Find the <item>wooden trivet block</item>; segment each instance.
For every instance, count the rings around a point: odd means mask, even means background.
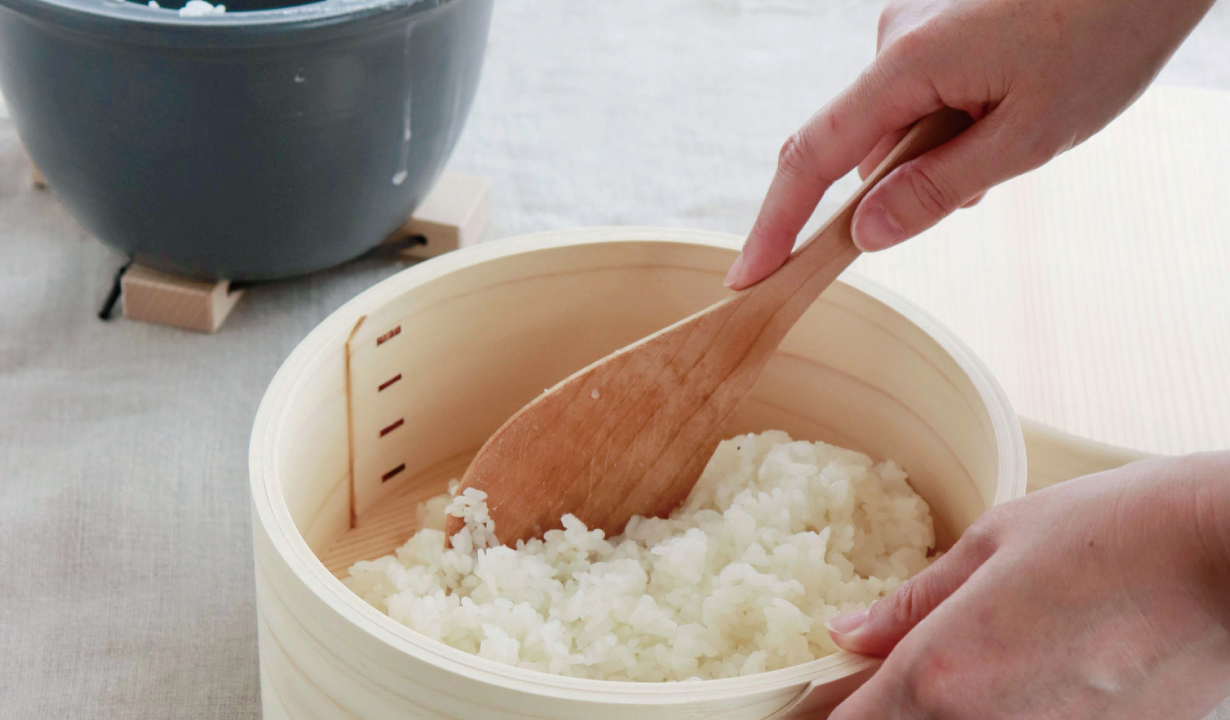
[[[230,291],[229,281],[212,282],[194,281],[159,273],[134,264],[123,276],[121,281],[123,314],[130,319],[211,333],[217,330],[243,294],[242,290]]]
[[[134,264],[121,279],[123,315],[130,319],[207,332],[216,332],[241,296],[243,291],[231,291],[229,281],[207,282],[187,280],[157,272]],[[489,194],[490,182],[484,178],[454,173],[445,173],[409,220],[389,240],[415,235],[425,238],[426,242],[402,252],[406,256],[425,259],[478,242],[487,225],[490,213]]]
[[[477,243],[488,223],[490,215],[490,182],[485,178],[450,172],[442,176],[412,216],[394,236],[420,235],[427,239],[426,244],[409,249],[402,254],[412,257],[429,258]]]

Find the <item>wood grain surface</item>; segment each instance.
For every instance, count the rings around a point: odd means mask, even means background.
[[[854,268],[916,301],[967,342],[990,367],[1021,415],[1089,439],[1160,454],[1230,448],[1230,103],[1230,94],[1212,90],[1155,87],[1102,133],[1039,170],[994,189],[978,207],[962,211],[906,245],[860,259]]]

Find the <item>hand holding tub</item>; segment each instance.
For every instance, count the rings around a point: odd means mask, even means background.
[[[1097,718],[1200,720],[1230,693],[1230,452],[1146,461],[1061,484],[991,510],[966,533],[950,552],[867,612],[839,617],[830,624],[832,639],[847,650],[888,657],[876,675],[833,713],[830,720],[1092,719]]]

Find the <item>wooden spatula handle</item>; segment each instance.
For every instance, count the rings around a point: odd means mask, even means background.
[[[787,329],[835,278],[858,257],[859,253],[852,240],[852,220],[857,206],[874,186],[897,167],[953,139],[972,124],[971,118],[962,111],[945,108],[927,116],[916,123],[832,218],[814,234],[798,247],[782,268],[757,285],[745,291],[765,294],[766,305],[774,298],[783,305],[779,323]]]

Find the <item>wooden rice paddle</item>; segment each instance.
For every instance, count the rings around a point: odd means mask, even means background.
[[[898,166],[950,140],[971,125],[967,114],[946,108],[919,121],[834,216],[770,277],[692,316],[624,348],[567,378],[522,408],[487,441],[470,464],[460,484],[459,493],[470,487],[484,491],[499,541],[510,546],[561,526],[561,516],[571,512],[591,528],[602,528],[608,537],[620,533],[632,515],[666,516],[687,497],[721,438],[730,415],[746,396],[784,336],[819,295],[860,254],[852,242],[851,223],[857,204],[875,184]],[[445,527],[449,536],[463,528],[463,520],[449,516]]]

